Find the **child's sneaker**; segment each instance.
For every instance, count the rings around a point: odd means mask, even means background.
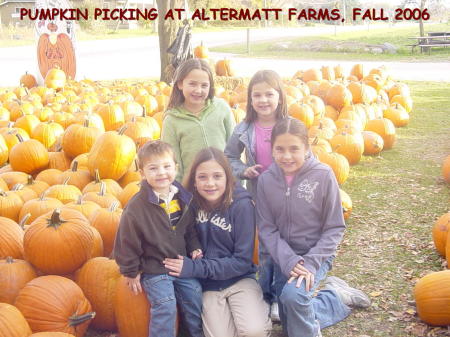
[[[270,312],[270,317],[273,322],[280,322],[279,309],[278,304],[277,302],[273,302],[271,305]]]
[[[369,297],[362,291],[358,289],[350,287],[345,281],[335,276],[331,276],[326,279],[324,283],[325,285],[323,289],[331,289],[335,291],[338,295],[343,303],[351,307],[361,308],[365,308],[369,307],[371,303]]]

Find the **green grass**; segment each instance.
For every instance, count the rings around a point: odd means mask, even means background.
[[[407,27],[396,27],[382,28],[370,30],[365,29],[357,32],[341,32],[334,36],[327,35],[311,36],[306,36],[297,38],[279,39],[278,42],[286,42],[291,41],[293,45],[304,44],[316,41],[321,41],[323,45],[333,45],[336,43],[347,43],[356,42],[370,44],[381,44],[385,42],[390,43],[399,48],[397,54],[374,54],[367,52],[335,51],[333,47],[327,48],[323,51],[295,50],[271,50],[273,42],[252,43],[250,47],[250,53],[247,55],[247,48],[246,44],[229,45],[220,47],[211,48],[212,51],[219,52],[239,54],[250,57],[290,58],[293,59],[319,59],[342,60],[371,60],[378,61],[385,60],[400,61],[404,60],[411,61],[450,61],[450,48],[433,48],[430,55],[427,53],[421,53],[417,49],[412,55],[410,47],[405,46],[416,42],[408,37],[419,36],[419,30],[418,25]],[[425,26],[425,32],[434,31],[450,31],[450,26],[446,24],[429,24]]]

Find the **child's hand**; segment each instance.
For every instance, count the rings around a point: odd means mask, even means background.
[[[298,262],[294,267],[292,271],[290,272],[291,276],[288,281],[289,284],[297,278],[296,287],[299,288],[303,280],[304,279],[306,283],[305,286],[306,291],[310,291],[311,290],[314,284],[314,274],[309,271],[303,266],[303,262]]]
[[[183,261],[184,257],[180,255],[179,254],[177,259],[164,258],[163,263],[165,267],[165,268],[169,270],[169,275],[177,277],[179,277],[181,273],[183,266]]]
[[[140,281],[140,274],[139,274],[134,278],[125,277],[126,281],[126,283],[132,292],[136,295],[142,292],[142,289]]]
[[[256,164],[258,165],[251,166],[246,169],[243,174],[243,176],[248,177],[246,178],[252,179],[258,177],[260,174],[258,170],[262,168],[262,165]]]
[[[199,258],[199,259],[203,257],[203,254],[201,249],[197,249],[193,251],[192,250],[191,255],[192,259],[196,259]]]

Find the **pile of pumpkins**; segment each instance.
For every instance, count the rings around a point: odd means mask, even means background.
[[[45,79],[45,86],[37,86],[31,75],[27,74],[21,79],[22,85],[12,90],[0,89],[0,166],[0,233],[0,303],[0,335],[29,336],[33,333],[57,331],[79,337],[84,335],[89,323],[94,329],[118,331],[122,337],[147,336],[149,305],[144,293],[133,297],[113,260],[109,258],[123,207],[139,189],[140,175],[135,163],[136,150],[146,141],[159,138],[163,116],[172,88],[164,82],[131,83],[119,80],[107,86],[87,79],[79,81],[68,80],[60,69],[51,69]],[[357,164],[363,154],[374,155],[393,146],[395,141],[395,127],[407,125],[412,103],[407,85],[391,80],[383,68],[373,69],[366,74],[360,65],[356,65],[349,76],[344,76],[340,67],[300,71],[285,81],[289,114],[308,125],[312,149],[319,159],[333,168],[338,181],[342,185],[348,177],[350,165]],[[231,91],[217,85],[215,94],[229,102],[237,123],[245,117],[247,87],[242,84]],[[345,218],[349,216],[352,209],[350,197],[341,190]]]

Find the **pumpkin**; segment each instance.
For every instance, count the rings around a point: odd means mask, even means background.
[[[135,159],[132,166],[130,168],[125,174],[119,181],[120,187],[125,188],[129,183],[139,181],[142,179],[139,169],[137,159]],[[117,194],[116,197],[118,197]]]
[[[94,235],[90,227],[89,221],[80,212],[70,209],[65,208],[56,210],[47,213],[37,218],[30,226],[25,233],[24,238],[24,252],[27,260],[37,268],[45,273],[56,274],[68,274],[73,272],[80,267],[90,258],[94,242]]]
[[[39,198],[29,200],[25,202],[20,211],[19,216],[20,221],[23,222],[24,217],[28,214],[31,214],[24,224],[31,224],[36,218],[40,216],[63,206],[63,203],[57,199],[45,197],[43,193]]]
[[[203,43],[202,41],[200,45],[195,47],[194,50],[194,55],[196,58],[207,59],[209,58],[209,52],[207,47],[203,45]]]
[[[23,172],[30,174],[34,174],[47,167],[49,163],[49,158],[47,149],[39,141],[32,139],[24,141],[22,140],[20,135],[17,135],[20,141],[21,142],[17,144],[11,149],[9,158],[10,164],[13,170]]]
[[[139,337],[148,336],[149,331],[150,313],[150,304],[144,292],[134,295],[127,285],[125,279],[122,275],[117,282],[116,295],[114,301],[114,312],[119,333],[121,337]]]
[[[71,160],[66,154],[64,151],[60,151],[56,152],[49,152],[49,163],[48,168],[57,169],[61,171],[65,171],[69,169],[71,166]]]
[[[126,172],[129,168],[136,155],[136,148],[132,139],[127,136],[123,135],[124,129],[119,130],[119,132],[111,131],[106,132],[97,139],[92,148],[89,154],[88,161],[88,168],[92,176],[96,175],[94,170],[98,170],[101,177],[115,180],[119,180]]]
[[[72,164],[72,168],[66,171],[61,173],[61,175],[59,183],[66,181],[67,181],[67,184],[76,186],[79,190],[83,190],[84,187],[92,181],[92,177],[87,169],[78,169],[78,163],[75,159]]]
[[[37,277],[36,273],[32,266],[26,261],[18,259],[14,259],[10,257],[5,258],[7,259],[0,260],[0,284],[2,284],[2,287],[0,287],[0,302],[8,303],[13,304],[20,290],[24,287],[26,283]]]
[[[61,208],[70,208],[76,210],[80,212],[90,221],[94,212],[101,208],[98,204],[92,201],[82,200],[82,196],[80,196],[76,202],[71,202],[66,204]]]
[[[346,157],[350,165],[356,165],[360,160],[362,156],[364,149],[364,140],[360,134],[350,134],[343,131],[338,133],[330,139],[330,143],[332,147],[333,151],[343,155]]]
[[[8,218],[0,216],[0,259],[4,259],[8,257],[19,259],[23,259],[23,239],[24,233],[22,228],[14,221]]]
[[[30,174],[28,177],[28,180],[25,186],[28,188],[32,189],[35,193],[36,191],[37,196],[39,196],[47,189],[48,189],[50,185],[46,182],[41,180],[34,180],[32,176]]]
[[[442,174],[445,182],[450,183],[450,155],[448,155],[444,160],[442,166]]]
[[[121,276],[118,266],[114,260],[103,257],[97,257],[91,259],[84,264],[77,274],[76,281],[91,304],[93,309],[97,313],[91,324],[94,328],[103,330],[116,331],[117,328],[115,320],[114,309],[114,299],[116,294],[117,282]]]
[[[398,95],[396,95],[392,97],[390,101],[391,104],[396,103],[400,104],[406,111],[406,112],[410,113],[412,111],[413,103],[413,102],[410,96]]]
[[[119,200],[123,208],[127,205],[128,201],[139,191],[141,186],[141,182],[139,181],[133,181],[135,182],[131,182],[126,186],[125,186],[122,192],[119,196]]]
[[[362,80],[365,75],[363,64],[356,64],[352,66],[350,73],[350,75],[356,77],[358,81],[359,80]]]
[[[322,151],[320,159],[321,162],[330,166],[334,173],[339,184],[341,185],[348,179],[350,169],[348,161],[343,155],[334,152],[328,153]]]
[[[444,270],[446,271],[435,272],[422,277],[416,284],[414,288],[414,295],[419,318],[428,324],[432,325],[443,326],[450,325],[450,270]]]
[[[59,200],[64,204],[75,201],[79,198],[78,197],[82,194],[81,192],[76,186],[67,184],[67,180],[61,184],[56,184],[51,186],[44,192],[45,196],[52,198],[55,198]]]
[[[114,243],[120,220],[122,213],[122,209],[119,208],[120,205],[119,202],[115,202],[108,208],[101,208],[95,211],[90,218],[91,222],[91,226],[98,230],[103,240],[103,255],[107,257],[111,255],[114,245]]]
[[[322,73],[319,69],[313,68],[312,68],[305,71],[295,75],[293,76],[298,77],[299,74],[301,79],[306,83],[310,81],[322,81],[323,77]]]
[[[42,170],[38,175],[37,173],[35,180],[37,181],[41,181],[47,183],[49,187],[57,184],[61,183],[61,177],[63,172],[61,170],[53,168],[49,168],[49,169]]]
[[[39,118],[34,115],[30,114],[25,114],[27,115],[23,115],[16,120],[14,124],[15,129],[16,128],[20,128],[27,132],[28,135],[31,135],[34,129],[40,122]]]
[[[28,323],[25,318],[19,310],[15,306],[5,303],[0,303],[0,335],[3,337],[29,337],[32,332]]]
[[[24,203],[21,197],[17,194],[13,192],[7,191],[9,192],[0,191],[0,216],[6,217],[11,219],[17,222],[19,219],[19,213]]]
[[[16,307],[21,311],[29,323],[33,332],[47,331],[64,332],[72,334],[77,337],[83,337],[90,321],[95,315],[91,310],[91,306],[78,285],[73,281],[67,278],[55,275],[47,275],[38,277],[29,282],[19,293],[15,302]]]
[[[383,150],[384,144],[383,138],[381,138],[381,136],[376,133],[372,131],[363,131],[362,134],[364,141],[364,155],[377,155]]]
[[[64,131],[63,127],[59,124],[54,122],[47,122],[43,123],[40,123],[33,129],[30,137],[39,141],[49,150],[55,149],[55,145],[59,143],[62,135]]]
[[[96,203],[102,207],[102,208],[106,208],[111,207],[112,203],[116,202],[120,203],[117,198],[113,195],[109,193],[106,192],[106,185],[103,181],[101,184],[100,191],[96,192],[88,192],[84,194],[83,193],[82,200],[85,201],[92,201]]]
[[[450,223],[450,211],[441,216],[434,224],[432,230],[432,235],[434,244],[436,249],[440,255],[445,257],[446,251],[446,247],[447,239]]]
[[[20,85],[25,87],[29,89],[33,88],[33,87],[37,86],[37,82],[35,77],[27,72],[25,72],[25,74],[21,76],[20,81]]]
[[[365,130],[368,131],[372,131],[378,134],[383,138],[384,144],[384,149],[388,150],[392,148],[396,140],[396,132],[394,124],[388,119],[384,118],[378,118],[376,119],[370,120],[367,122]]]
[[[335,109],[340,111],[344,106],[347,106],[351,104],[352,100],[352,94],[344,85],[340,84],[335,84],[327,91],[325,99],[325,102],[330,105],[334,107]]]
[[[24,203],[30,200],[34,199],[38,197],[37,193],[33,190],[29,188],[22,184],[16,184],[11,190],[11,192],[13,192],[21,198]]]
[[[308,95],[310,96],[305,96],[301,102],[310,105],[314,112],[314,118],[317,119],[322,117],[325,113],[325,104],[321,98],[317,96],[313,95]]]
[[[100,104],[95,110],[96,113],[99,114],[103,121],[104,125],[106,131],[111,131],[116,130],[124,124],[125,120],[125,116],[123,111],[119,104],[107,103],[109,104]]]
[[[288,108],[288,112],[290,116],[295,118],[303,122],[307,128],[310,128],[314,120],[314,112],[310,105],[303,103],[292,103]]]
[[[394,103],[386,109],[383,113],[383,117],[389,119],[393,123],[395,127],[401,127],[406,126],[409,122],[409,115],[403,107],[403,106],[397,103]]]
[[[350,197],[344,190],[340,189],[339,189],[342,207],[343,211],[343,215],[345,220],[349,218],[352,211],[352,201]]]
[[[231,60],[228,59],[218,60],[215,66],[215,70],[217,75],[220,76],[232,77],[235,76],[235,73],[233,65],[231,61]]]
[[[100,176],[98,169],[95,172],[95,180],[86,185],[82,191],[83,195],[89,192],[99,192],[103,183],[104,183],[106,188],[105,192],[109,193],[118,198],[122,191],[122,189],[118,182],[112,179],[101,179]]]

